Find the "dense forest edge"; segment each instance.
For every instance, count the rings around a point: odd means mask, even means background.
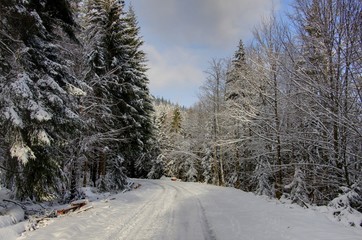
[[[121,191],[127,188],[127,178],[159,178],[164,175],[176,177],[184,181],[199,182],[231,187],[278,199],[287,199],[306,208],[312,205],[328,205],[337,209],[336,216],[350,212],[362,212],[362,43],[362,3],[358,0],[296,0],[292,2],[293,12],[282,17],[273,12],[253,29],[253,40],[246,46],[242,40],[235,44],[235,54],[227,59],[211,59],[206,74],[206,79],[200,90],[198,103],[188,108],[151,96],[148,87],[146,54],[142,49],[143,42],[134,9],[126,7],[124,1],[114,0],[60,1],[14,0],[1,0],[0,8],[0,185],[12,191],[17,200],[68,202],[82,197],[81,188],[91,186],[103,191]]]

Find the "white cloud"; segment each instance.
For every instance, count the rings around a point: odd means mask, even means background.
[[[190,106],[197,101],[197,93],[205,78],[204,71],[207,67],[207,62],[214,58],[227,57],[234,52],[240,39],[247,41],[252,35],[252,29],[260,21],[261,17],[269,14],[273,5],[278,8],[282,0],[136,0],[132,1],[141,29],[141,33],[146,43],[144,49],[147,54],[149,69],[147,73],[150,80],[150,91],[156,96],[161,96],[184,105]]]
[[[246,38],[250,35],[252,27],[259,21],[261,17],[269,14],[273,4],[278,8],[281,0],[224,0],[151,0],[138,0],[133,2],[141,22],[147,23],[147,29],[142,29],[150,33],[157,33],[158,39],[167,42],[173,42],[179,44],[199,45],[200,44],[217,47],[226,47],[231,44],[235,44],[238,38]]]
[[[147,73],[150,81],[150,92],[156,95],[162,93],[162,96],[169,95],[178,95],[178,98],[192,98],[196,95],[196,91],[204,79],[204,74],[198,62],[198,57],[188,50],[178,47],[170,48],[162,52],[150,45],[145,45],[144,50],[147,54],[149,61],[148,65],[149,69]]]

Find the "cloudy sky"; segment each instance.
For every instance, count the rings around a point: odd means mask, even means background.
[[[150,80],[150,91],[155,96],[163,97],[184,106],[191,106],[198,101],[197,94],[199,89],[206,77],[205,70],[207,70],[209,61],[215,58],[232,57],[240,39],[247,43],[252,37],[251,31],[263,16],[268,16],[273,6],[276,11],[284,11],[290,0],[127,0],[132,3],[137,16],[143,38],[145,42],[144,49],[147,55],[149,70],[147,74]]]

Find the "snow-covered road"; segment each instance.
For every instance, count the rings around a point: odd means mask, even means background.
[[[105,201],[96,201],[92,203],[94,208],[88,211],[59,218],[47,226],[33,232],[29,232],[19,239],[47,240],[52,239],[82,239],[86,240],[97,239],[121,239],[138,240],[142,239],[193,240],[217,239],[222,240],[287,240],[304,240],[308,239],[329,240],[357,240],[362,239],[362,230],[344,226],[327,218],[324,214],[311,210],[302,209],[296,206],[286,205],[231,188],[225,188],[196,183],[173,182],[169,180],[134,180],[142,186],[130,192],[111,197]]]

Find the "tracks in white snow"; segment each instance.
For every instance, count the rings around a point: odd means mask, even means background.
[[[193,229],[190,229],[187,227],[181,231],[179,231],[179,234],[176,239],[195,239],[214,240],[216,239],[213,233],[205,214],[205,210],[199,198],[197,197],[198,193],[192,192],[185,187],[184,187],[179,183],[171,184],[169,183],[163,184],[166,185],[177,190],[183,198],[178,199],[181,201],[178,206],[185,204],[183,212],[181,207],[181,213],[176,216],[188,223],[188,226],[192,226]],[[185,238],[185,233],[189,234],[188,238]],[[194,234],[198,232],[197,236]]]
[[[167,191],[165,187],[159,185],[158,187],[151,192],[149,197],[146,202],[143,203],[139,206],[137,206],[133,209],[128,210],[133,212],[131,214],[124,222],[120,223],[118,228],[110,234],[108,238],[109,240],[118,239],[163,239],[161,238],[157,238],[162,236],[163,230],[165,226],[165,219],[163,215],[166,215],[165,211],[169,209],[168,202],[164,200],[166,200],[167,196]],[[145,182],[141,181],[141,184],[145,184]]]
[[[114,240],[211,240],[221,239],[234,240],[246,239],[269,240],[288,240],[292,239],[299,240],[309,239],[330,240],[353,240],[360,239],[360,233],[328,220],[326,216],[309,209],[304,209],[294,206],[285,206],[279,202],[254,196],[250,193],[246,193],[235,189],[218,187],[204,184],[175,182],[168,180],[134,180],[142,186],[136,190],[113,196],[109,201],[92,201],[94,208],[86,212],[58,218],[48,226],[26,234],[18,240],[47,240],[51,239],[58,240],[74,239],[79,240],[97,240],[101,239]]]
[[[142,185],[136,190],[124,194],[116,195],[114,200],[93,202],[94,208],[91,210],[78,215],[65,216],[55,220],[55,222],[44,228],[26,234],[21,239],[45,240],[48,239],[66,239],[89,240],[96,239],[119,240],[171,240],[215,240],[214,235],[209,225],[204,209],[198,196],[202,192],[201,188],[189,189],[179,182],[148,180],[134,180]]]
[[[149,199],[144,203],[135,209],[130,218],[121,225],[118,230],[109,235],[107,239],[162,239],[166,240],[171,239],[191,239],[215,240],[205,215],[205,211],[200,201],[195,194],[189,191],[178,183],[161,183],[153,181],[144,181],[140,180],[141,184],[146,185],[150,184],[155,188]]]

